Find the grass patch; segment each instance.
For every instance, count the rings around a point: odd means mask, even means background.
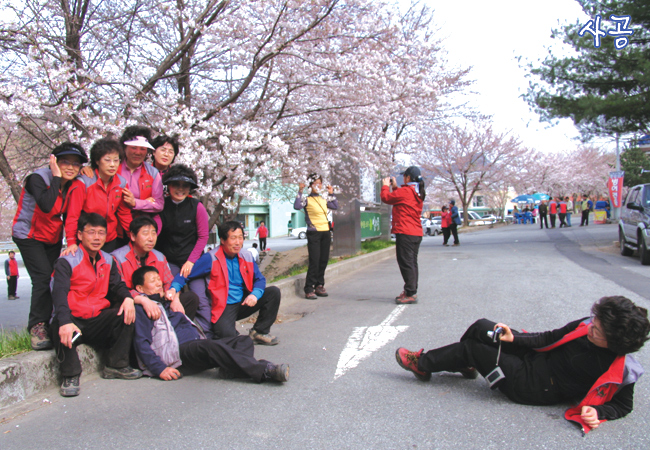
[[[7,331],[3,329],[0,329],[0,359],[22,353],[27,352],[32,350],[29,332],[25,329],[18,331]]]
[[[357,254],[338,257],[329,259],[328,264],[332,264],[361,255],[384,249],[395,245],[395,242],[391,241],[378,240],[369,240],[361,242],[361,251]],[[308,268],[308,265],[294,265],[288,273],[274,278],[268,283],[274,283],[283,279],[295,276],[307,272]]]

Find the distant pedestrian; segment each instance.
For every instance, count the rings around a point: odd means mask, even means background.
[[[255,261],[255,262],[259,264],[259,253],[258,248],[257,250],[258,245],[257,243],[253,243],[251,248],[248,249],[248,251],[252,254]]]
[[[19,276],[18,266],[15,257],[15,252],[13,251],[8,252],[9,259],[5,260],[5,272],[7,277],[8,291],[8,300],[14,300],[19,298],[16,294],[17,287],[17,283]]]
[[[540,229],[543,229],[544,227],[549,228],[548,223],[547,217],[548,211],[548,207],[546,203],[546,200],[542,200],[541,203],[538,208],[539,212],[540,225]]]
[[[382,202],[392,205],[392,227],[391,232],[396,236],[396,256],[398,264],[404,283],[404,289],[400,295],[395,298],[397,304],[408,304],[417,303],[417,294],[419,273],[418,264],[418,254],[423,235],[420,218],[424,200],[426,196],[425,187],[419,167],[412,166],[402,173],[404,184],[399,188],[394,177],[382,179],[381,198]]]
[[[451,219],[450,230],[453,235],[454,239],[454,246],[459,246],[460,244],[458,237],[457,227],[462,223],[462,219],[461,219],[459,214],[458,209],[455,205],[455,200],[451,199],[450,202],[450,209]]]
[[[550,218],[551,228],[555,228],[556,218],[557,218],[558,206],[557,202],[555,198],[551,198],[551,201],[550,201],[548,206]]]
[[[571,216],[573,212],[573,206],[574,208],[573,202],[572,202],[570,197],[566,196],[565,199],[567,206],[566,221],[566,225],[567,227],[571,227]]]
[[[583,195],[583,200],[581,204],[581,213],[582,211],[581,225],[579,226],[588,226],[589,222],[589,214],[590,212],[593,208],[593,202],[590,200],[586,194]]]
[[[448,242],[450,237],[451,232],[450,231],[450,227],[452,222],[451,218],[451,214],[447,205],[443,205],[441,212],[441,224],[443,235],[443,246],[449,246]]]
[[[558,197],[559,217],[560,223],[559,227],[561,228],[567,226],[566,221],[567,209],[567,205],[566,201],[564,201],[562,197]]]
[[[260,248],[261,253],[262,252],[266,251],[266,246],[268,234],[268,230],[266,226],[264,221],[260,221],[260,224],[256,232],[255,236],[258,236]]]
[[[322,176],[311,175],[309,186],[311,193],[304,198],[302,192],[305,187],[304,183],[299,183],[299,191],[294,203],[294,210],[304,209],[307,227],[308,267],[304,290],[306,299],[314,300],[317,296],[325,297],[329,295],[324,287],[325,282],[324,277],[329,258],[331,239],[331,226],[327,213],[328,209],[338,209],[338,200],[333,196],[333,186],[327,186],[328,200],[324,199],[320,194],[322,187]]]

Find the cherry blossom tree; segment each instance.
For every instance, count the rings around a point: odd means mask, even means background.
[[[410,143],[412,129],[444,112],[444,96],[464,87],[467,71],[449,69],[432,23],[433,12],[426,7],[413,7],[402,13],[396,6],[376,0],[274,0],[264,1],[190,0],[118,1],[62,0],[58,2],[4,2],[0,37],[4,70],[0,78],[0,172],[11,187],[15,199],[20,191],[19,178],[43,162],[50,148],[66,138],[89,146],[98,136],[119,135],[126,125],[148,124],[155,132],[178,135],[183,148],[177,161],[189,164],[199,175],[201,197],[214,224],[222,214],[235,213],[243,198],[252,198],[262,183],[284,179],[296,181],[315,171],[327,175],[344,160],[354,161],[359,170],[386,168]]]

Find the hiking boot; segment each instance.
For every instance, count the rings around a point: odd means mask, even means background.
[[[103,371],[103,378],[108,379],[116,379],[133,380],[142,377],[142,372],[129,366],[122,368],[114,368],[106,366]]]
[[[47,350],[53,348],[52,342],[49,337],[49,331],[48,327],[44,322],[40,322],[33,326],[30,330],[30,335],[31,345],[34,350]]]
[[[461,244],[459,243],[454,243],[453,246],[458,246]]]
[[[404,297],[398,298],[396,298],[396,304],[413,304],[417,303],[417,295],[415,294],[411,296],[404,295]]]
[[[68,377],[64,376],[63,378],[63,382],[60,388],[60,395],[64,397],[71,397],[78,396],[80,392],[80,375],[75,375],[77,376],[72,376]]]
[[[249,333],[250,338],[253,340],[254,344],[265,345],[274,346],[272,345],[276,345],[280,342],[276,337],[269,334],[264,334],[258,333],[255,329],[251,329]]]
[[[16,298],[16,296],[10,295],[8,296],[8,300],[15,300]]]
[[[421,381],[429,381],[431,378],[431,373],[422,371],[418,369],[418,361],[422,354],[423,350],[422,348],[419,352],[412,352],[404,348],[398,348],[395,354],[398,363],[401,367],[414,373],[415,376]]]
[[[264,373],[263,378],[265,380],[270,380],[280,382],[285,382],[289,380],[289,364],[278,364],[268,363],[267,367]]]
[[[316,296],[315,292],[308,292],[306,293],[305,294],[305,299],[312,300],[316,300],[317,298],[317,294]]]
[[[467,368],[459,370],[458,372],[461,373],[464,378],[469,379],[476,379],[478,376],[478,372],[475,368],[471,367],[467,367]]]
[[[315,294],[320,297],[327,297],[328,295],[327,291],[325,290],[324,286],[320,285],[315,287]]]
[[[394,299],[397,301],[403,300],[406,296],[406,295],[405,291],[403,291]]]

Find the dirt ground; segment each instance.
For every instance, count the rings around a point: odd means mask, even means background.
[[[287,275],[293,268],[307,265],[308,261],[308,253],[306,245],[297,248],[281,252],[270,251],[262,260],[260,265],[260,269],[265,277],[268,281],[272,280],[280,276]]]

